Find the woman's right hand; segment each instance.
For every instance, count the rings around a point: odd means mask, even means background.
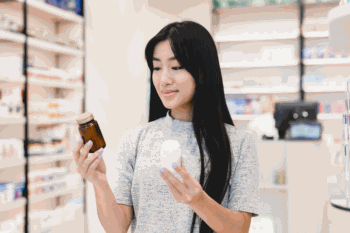
[[[95,152],[90,156],[88,156],[93,143],[91,142],[90,146],[89,143],[83,144],[82,138],[76,146],[73,151],[74,160],[77,166],[77,172],[85,179],[89,181],[93,184],[98,186],[102,185],[106,183],[106,166],[102,156],[103,151],[99,150]],[[100,159],[98,157],[101,155]]]

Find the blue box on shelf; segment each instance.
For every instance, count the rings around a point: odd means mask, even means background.
[[[236,114],[240,115],[241,114],[245,114],[245,100],[244,98],[240,98],[236,100],[236,108],[237,106]]]
[[[14,200],[16,200],[22,197],[23,197],[23,193],[25,188],[25,185],[23,181],[21,182],[19,182],[15,184],[15,193]]]
[[[83,0],[76,0],[76,6],[75,13],[79,15],[82,15],[82,8]]]
[[[82,2],[83,4],[82,0],[67,0],[67,6],[68,10],[74,12],[79,15],[82,15]]]
[[[325,55],[326,48],[317,48],[317,57],[320,58],[324,58],[324,53]]]
[[[58,5],[61,9],[66,10],[68,10],[68,0],[56,0],[58,1]]]
[[[46,0],[45,2],[48,4],[53,5],[51,6],[59,7],[58,0]]]

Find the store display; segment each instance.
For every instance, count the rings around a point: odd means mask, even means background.
[[[73,175],[69,175],[72,164],[71,152],[74,138],[79,137],[79,132],[73,132],[70,124],[82,110],[84,57],[83,50],[83,18],[76,15],[82,15],[82,1],[60,0],[34,0],[28,1],[27,14],[23,13],[23,1],[8,1],[0,3],[0,31],[1,37],[0,50],[0,114],[1,124],[11,130],[17,131],[17,127],[24,128],[25,122],[13,119],[24,117],[24,109],[28,114],[28,129],[22,139],[0,139],[0,169],[6,172],[0,172],[0,179],[5,182],[0,183],[0,212],[9,212],[10,219],[0,219],[0,232],[8,233],[27,232],[57,232],[62,230],[60,225],[65,221],[69,221],[67,231],[73,228],[78,228],[84,230],[84,212],[80,212],[82,219],[78,224],[75,220],[77,205],[69,202],[65,207],[48,210],[50,202],[58,207],[59,202],[72,194],[77,195],[82,183],[81,177],[77,178]],[[31,218],[26,223],[22,211],[28,211],[29,216],[36,211],[55,213],[56,218],[49,222],[44,218],[37,224],[36,220]],[[24,179],[17,180],[22,175],[28,179],[28,188],[27,199],[23,198],[24,184]],[[23,140],[29,142],[27,146],[29,158],[25,161]],[[23,24],[26,19],[28,24],[26,30],[28,37],[23,32]],[[28,161],[30,169],[27,175],[23,166]],[[28,81],[28,89],[24,94],[24,84]],[[25,47],[23,37],[27,40],[29,46]],[[27,200],[30,209],[24,208]],[[57,203],[53,200],[57,197],[61,197]],[[2,137],[7,138],[6,133],[2,133]],[[23,66],[26,59],[27,67]],[[56,21],[59,26],[55,27]],[[83,205],[81,201],[79,208]],[[57,224],[59,217],[61,221]],[[17,173],[21,170],[22,174]]]
[[[82,40],[76,37],[69,37],[64,39],[60,37],[46,27],[41,27],[37,28],[37,27],[33,25],[29,25],[27,31],[28,35],[34,38],[37,38],[43,40],[60,45],[68,46],[77,49],[82,49]]]
[[[39,127],[37,132],[40,132],[42,136],[36,139],[30,139],[28,145],[29,151],[28,151],[30,156],[47,156],[67,153],[69,150],[68,146],[69,146],[68,138],[66,138],[68,127],[64,125],[60,125],[56,126]]]
[[[72,82],[72,80],[78,81],[82,81],[82,75],[74,75],[74,69],[68,70],[68,71],[56,68],[50,67],[32,67],[28,69],[28,78],[32,78],[46,80],[52,80],[57,81],[68,82],[66,83]]]
[[[36,224],[32,224],[31,227],[30,232],[50,232],[56,226],[62,225],[64,222],[73,221],[75,220],[74,216],[78,216],[84,202],[80,199],[70,199],[64,206],[60,206],[52,210],[42,211],[34,211],[29,213],[29,217],[31,222]]]
[[[261,97],[252,99],[250,98],[234,98],[226,97],[226,102],[231,116],[232,115],[257,115],[262,114],[262,107],[260,101]]]
[[[1,90],[1,85],[0,88],[1,92],[0,103],[0,117],[19,117],[23,116],[24,111],[23,100],[21,95],[22,91],[22,88],[17,86],[17,87],[10,88],[12,87],[8,87],[4,90]]]
[[[323,87],[336,90],[338,89],[340,90],[344,90],[345,86],[344,85],[346,82],[348,78],[343,76],[339,75],[332,77],[328,77],[321,74],[319,75],[315,73],[316,74],[310,74],[304,75],[303,81],[303,85],[304,89],[309,90],[313,90],[318,88]]]
[[[240,7],[260,7],[274,5],[288,5],[292,4],[296,2],[296,0],[256,0],[252,1],[240,0],[213,0],[213,3],[214,7],[219,7],[223,9],[233,8]]]
[[[5,14],[0,14],[0,29],[5,30],[6,30],[18,33],[22,32],[23,28],[23,24],[19,23],[19,22],[14,20],[10,18]]]
[[[0,55],[0,68],[1,72],[0,74],[0,78],[5,78],[13,80],[19,80],[23,78],[22,69],[23,63],[23,59],[19,56],[14,53],[10,53],[8,52],[6,56],[2,55],[1,57]]]
[[[46,0],[46,3],[56,7],[60,7],[59,1],[57,0]]]
[[[232,62],[245,64],[248,63],[264,63],[268,64],[270,63],[274,63],[278,64],[284,61],[290,63],[296,59],[294,53],[295,49],[292,44],[288,46],[284,44],[283,46],[279,46],[263,47],[259,53],[245,53],[245,54],[238,50],[233,50],[228,52],[222,51],[221,58],[222,63],[232,63]]]
[[[24,214],[22,213],[18,213],[13,219],[9,219],[5,221],[0,222],[0,232],[5,233],[12,233],[23,232],[24,230]]]
[[[28,174],[28,179],[30,184],[34,184],[42,182],[46,182],[63,179],[70,171],[65,167],[60,167],[58,168],[52,168],[44,170],[36,170]]]
[[[106,143],[104,139],[101,131],[99,126],[92,113],[82,113],[77,119],[77,123],[79,124],[79,131],[85,145],[90,139],[93,143],[93,145],[91,148],[89,152],[93,153],[99,149],[101,148],[105,148],[106,147]]]
[[[25,186],[24,181],[24,177],[22,177],[22,179],[18,181],[10,182],[0,182],[0,205],[8,203],[13,202],[22,197],[23,197],[23,194]]]
[[[276,90],[285,90],[289,88],[298,88],[298,86],[299,82],[298,77],[294,76],[283,77],[279,76],[273,76],[269,77],[247,77],[242,80],[224,82],[224,88],[229,90],[236,89],[240,89],[243,91],[248,93],[254,90],[259,91],[259,90],[263,90],[267,88],[272,88]]]
[[[21,160],[19,159],[24,159],[23,144],[24,143],[20,140],[16,139],[0,139],[0,161],[4,162],[4,161],[16,159]]]
[[[32,101],[28,107],[29,109],[29,114],[30,116],[34,116],[43,120],[47,120],[56,118],[67,118],[74,117],[77,115],[77,111],[79,107],[76,102],[70,100],[64,99],[47,99],[49,100],[37,101]]]
[[[318,47],[306,48],[307,47],[303,48],[303,54],[302,52],[303,59],[319,59],[336,58],[343,59],[348,58],[349,55],[345,54],[339,55],[336,57],[334,53],[331,52],[329,47]]]

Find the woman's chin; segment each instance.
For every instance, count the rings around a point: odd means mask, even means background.
[[[163,103],[164,107],[170,110],[173,109],[175,109],[177,106],[178,105],[166,103]]]

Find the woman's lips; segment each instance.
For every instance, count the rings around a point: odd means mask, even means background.
[[[177,93],[179,91],[173,91],[175,92],[166,93],[162,94],[166,97],[170,97]]]

